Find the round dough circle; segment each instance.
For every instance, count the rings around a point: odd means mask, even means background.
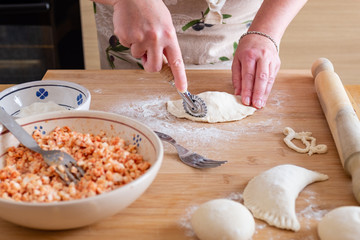
[[[345,207],[340,207],[333,210],[326,214],[323,218],[318,225],[318,234],[321,240],[356,240],[360,239],[360,207],[356,206],[343,206]]]
[[[254,107],[246,106],[241,103],[241,97],[237,96],[224,92],[211,91],[207,91],[196,95],[204,101],[207,106],[207,113],[205,117],[194,117],[185,112],[182,99],[173,101],[167,101],[167,111],[176,117],[188,119],[192,121],[205,122],[211,123],[224,122],[235,121],[240,120],[248,116],[253,114],[256,110]]]
[[[202,204],[193,214],[191,218],[191,225],[198,238],[202,240],[247,240],[251,239],[255,231],[255,222],[253,217],[249,210],[243,204],[227,199],[215,199]]]

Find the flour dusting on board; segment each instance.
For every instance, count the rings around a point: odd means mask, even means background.
[[[318,222],[323,218],[325,214],[329,212],[329,210],[324,209],[320,209],[318,205],[313,203],[313,202],[316,198],[316,193],[312,191],[308,190],[303,190],[303,194],[308,196],[304,199],[308,204],[308,206],[304,209],[300,211],[297,215],[299,218],[303,218],[308,220],[304,222],[305,226],[301,226],[308,229],[312,228],[311,227],[310,224],[312,219]]]
[[[274,119],[268,119],[263,121],[253,122],[247,120],[247,118],[240,121],[222,123],[218,124],[200,123],[182,119],[178,119],[170,114],[166,108],[166,102],[170,100],[170,98],[165,96],[151,95],[144,97],[147,99],[134,100],[125,105],[115,106],[111,109],[111,111],[137,120],[145,124],[152,129],[158,131],[163,132],[170,135],[180,142],[186,142],[190,145],[195,144],[198,146],[207,145],[214,142],[225,139],[229,141],[238,138],[243,135],[257,134],[259,131],[264,132],[271,132],[282,123],[278,120]],[[272,99],[275,109],[281,107],[282,97],[281,95],[275,93]]]
[[[242,205],[244,201],[243,197],[243,193],[239,192],[235,192],[231,193],[230,195],[228,195],[227,199],[228,199],[239,202],[240,202]]]
[[[94,89],[93,92],[98,94],[102,94],[102,89]]]
[[[191,206],[184,211],[186,211],[185,215],[182,216],[178,222],[179,226],[183,229],[184,229],[185,235],[188,237],[194,237],[195,235],[195,234],[192,228],[191,223],[191,217],[193,213],[197,210],[199,206]]]
[[[296,215],[301,223],[301,229],[309,230],[314,227],[314,222],[317,224],[324,216],[329,210],[324,209],[320,209],[319,205],[315,203],[316,201],[316,197],[317,193],[309,190],[303,190],[301,195],[304,195],[305,201],[307,204],[304,209],[299,210]],[[262,231],[266,231],[267,228],[274,228],[270,226],[262,221],[256,221],[256,232],[255,234]],[[301,239],[308,240],[313,240],[318,239],[316,232],[310,231],[305,231],[307,235],[301,235]],[[267,236],[269,240],[283,240],[282,236],[274,235],[270,235],[272,236]]]

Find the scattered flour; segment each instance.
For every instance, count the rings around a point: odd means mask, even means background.
[[[304,189],[303,194],[309,195],[305,198],[305,200],[308,204],[309,205],[302,210],[296,215],[300,218],[304,218],[308,221],[304,221],[305,226],[301,226],[310,229],[311,227],[311,222],[314,221],[318,222],[322,219],[325,214],[329,212],[329,210],[324,209],[320,209],[318,205],[313,203],[313,202],[316,198],[317,193],[309,190],[305,190]]]
[[[110,111],[135,119],[145,124],[154,130],[168,134],[173,137],[179,142],[185,142],[189,145],[195,145],[200,147],[208,145],[217,141],[224,140],[224,135],[228,141],[240,138],[243,135],[249,135],[256,134],[259,132],[271,132],[276,129],[281,125],[281,120],[277,119],[268,119],[256,122],[247,120],[255,116],[250,116],[240,121],[229,122],[225,123],[214,124],[194,122],[184,119],[178,119],[170,114],[166,109],[166,102],[170,100],[168,96],[148,95],[143,97],[143,99],[132,101],[128,104],[113,106]],[[274,94],[272,102],[275,104],[275,109],[280,108],[285,96],[278,94]]]
[[[102,94],[102,89],[94,89],[93,92],[98,94]]]
[[[239,202],[243,204],[244,200],[243,197],[243,193],[239,192],[233,192],[235,193],[230,193],[227,198],[228,199]]]
[[[316,232],[310,231],[313,226],[314,227],[313,222],[319,222],[322,218],[329,210],[321,210],[315,202],[317,193],[309,190],[303,190],[302,193],[305,197],[305,201],[308,205],[297,213],[297,216],[301,223],[301,229],[310,230],[306,232],[307,236],[301,234],[301,239],[306,240],[313,240],[318,239]],[[256,232],[255,234],[268,228],[273,228],[262,221],[256,221]],[[282,236],[272,235],[268,240],[282,240]],[[296,239],[298,238],[293,238]]]
[[[193,213],[197,210],[199,206],[193,206],[189,207],[185,210],[186,212],[184,216],[182,216],[178,222],[179,226],[185,231],[185,235],[188,237],[194,237],[195,235],[195,234],[192,228],[191,223],[191,217]]]
[[[329,210],[324,210],[318,209],[318,205],[312,204],[310,204],[304,209],[300,212],[300,216],[302,216],[308,219],[313,219],[317,221],[320,221],[323,217],[328,211]]]

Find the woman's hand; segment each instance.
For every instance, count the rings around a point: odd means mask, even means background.
[[[149,72],[157,72],[161,70],[163,62],[163,55],[165,55],[174,76],[175,84],[177,88],[180,92],[184,92],[187,88],[187,82],[184,65],[175,30],[172,21],[171,14],[165,5],[162,0],[116,0],[112,2],[114,9],[113,19],[114,27],[114,32],[121,44],[131,49],[131,54],[136,58],[141,58],[143,63],[144,69]]]
[[[251,105],[257,108],[261,108],[265,106],[275,80],[275,78],[280,67],[280,59],[276,48],[273,42],[263,36],[255,34],[250,34],[243,37],[240,41],[237,50],[236,50],[232,66],[232,79],[235,90],[235,95],[241,95],[242,103],[246,105]]]
[[[232,78],[234,88],[237,95],[241,94],[243,104],[247,105],[251,105],[257,108],[261,108],[265,106],[273,85],[275,78],[280,67],[280,59],[276,48],[271,40],[264,36],[256,34],[248,34],[241,39],[235,54],[232,69],[233,73]],[[251,25],[248,31],[256,31],[264,33],[268,35],[279,45],[282,37],[287,27],[306,2],[306,0],[264,0]]]

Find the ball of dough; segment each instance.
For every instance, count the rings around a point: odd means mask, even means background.
[[[198,238],[202,240],[248,240],[252,238],[255,230],[255,222],[253,216],[247,208],[240,203],[226,199],[215,199],[202,204],[193,214],[191,218],[191,225]]]
[[[345,207],[340,207],[333,210],[326,214],[323,218],[318,225],[318,233],[321,240],[360,240],[360,207],[354,206],[343,206]]]

